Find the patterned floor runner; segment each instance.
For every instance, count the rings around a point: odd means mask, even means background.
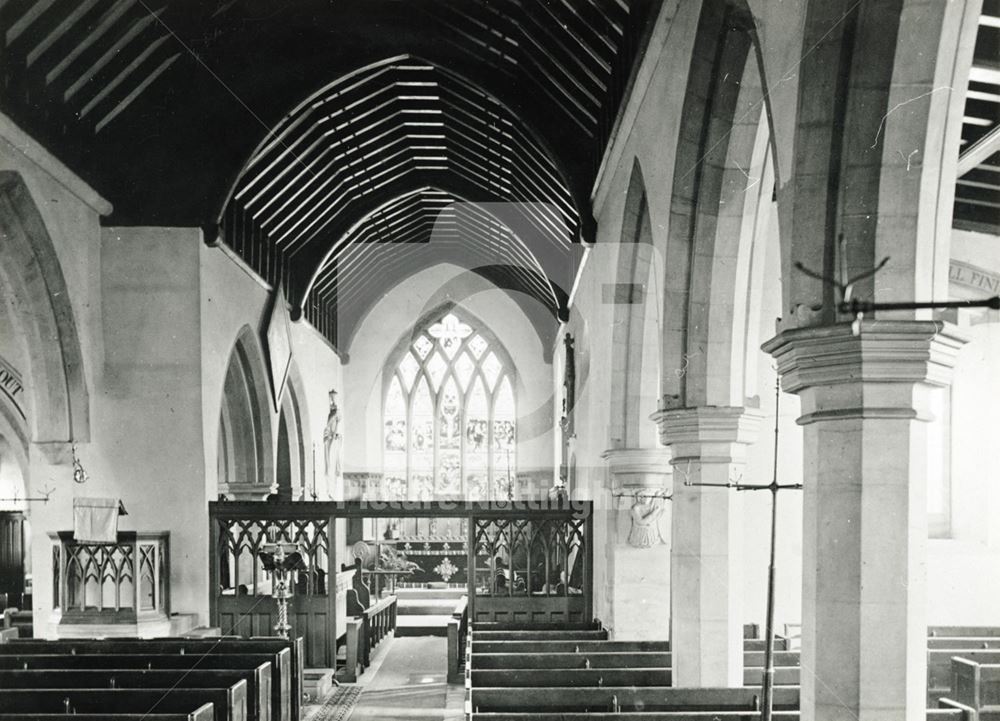
[[[320,705],[310,712],[303,713],[303,721],[344,721],[349,718],[361,695],[362,687],[355,685],[343,685],[335,688],[330,696]]]

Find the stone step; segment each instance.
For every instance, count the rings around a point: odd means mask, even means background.
[[[437,598],[429,598],[425,599],[413,598],[397,600],[397,612],[398,616],[409,615],[451,615],[458,602],[456,599],[448,598],[441,599]]]
[[[320,700],[327,698],[330,694],[335,685],[334,676],[336,670],[328,668],[305,668],[303,674],[303,691],[308,697],[311,703],[316,703]]]
[[[399,600],[408,599],[453,599],[456,603],[462,596],[466,594],[466,587],[456,588],[441,587],[439,588],[397,588],[395,594]]]
[[[395,633],[396,637],[413,636],[438,636],[443,637],[447,636],[447,628],[451,615],[443,615],[405,616],[399,615],[397,619],[397,625]]]

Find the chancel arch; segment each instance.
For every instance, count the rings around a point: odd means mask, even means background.
[[[230,358],[225,377],[218,432],[218,492],[238,498],[246,497],[261,498],[270,491],[274,480],[274,454],[271,428],[270,393],[263,357],[259,343],[249,326],[245,326],[238,334]]]
[[[21,174],[11,171],[0,171],[0,277],[3,289],[3,299],[13,324],[23,339],[28,366],[22,370],[28,380],[31,413],[28,421],[30,440],[55,462],[68,461],[68,447],[71,442],[90,440],[89,397],[76,321],[60,262],[40,212]]]
[[[516,403],[517,371],[506,349],[486,325],[457,306],[445,306],[425,315],[399,343],[387,359],[383,376],[383,488],[385,497],[421,500],[508,500],[516,495],[517,443],[517,420]]]

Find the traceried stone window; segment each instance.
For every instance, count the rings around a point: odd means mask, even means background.
[[[512,498],[516,463],[516,422],[513,366],[505,350],[486,329],[472,326],[450,311],[412,334],[409,344],[395,354],[386,370],[387,387],[383,412],[384,497],[389,499],[432,500],[446,499],[497,500]]]

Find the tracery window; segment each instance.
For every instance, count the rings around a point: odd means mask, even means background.
[[[462,320],[452,311],[411,335],[410,342],[389,362],[384,409],[384,496],[389,499],[434,500],[446,499],[497,500],[513,498],[516,463],[516,422],[513,366],[505,350],[485,328],[475,328]]]

